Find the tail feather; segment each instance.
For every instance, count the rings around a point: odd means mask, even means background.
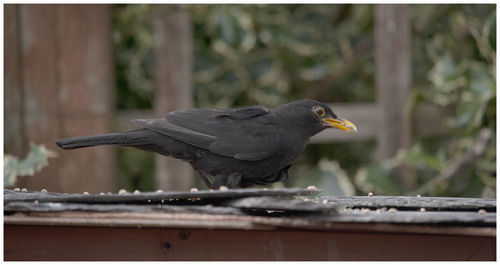
[[[60,148],[65,149],[72,149],[95,146],[100,145],[120,145],[125,146],[144,145],[148,144],[149,139],[148,135],[148,131],[144,129],[135,130],[119,133],[114,133],[98,135],[87,136],[79,137],[72,138],[60,139],[55,142]]]

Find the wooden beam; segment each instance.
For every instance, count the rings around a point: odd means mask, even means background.
[[[113,73],[111,43],[111,10],[109,5],[20,5],[20,41],[19,45],[22,64],[22,88],[24,96],[24,121],[26,141],[44,145],[58,153],[58,157],[49,160],[49,166],[36,175],[25,179],[27,188],[33,190],[47,189],[52,191],[75,192],[95,192],[113,189],[113,153],[110,147],[76,150],[71,152],[60,150],[55,146],[54,141],[59,138],[94,134],[108,132],[113,113]]]
[[[20,29],[19,20],[20,20],[19,11],[20,5],[6,4],[4,12],[4,61],[5,65],[4,72],[4,146],[5,153],[15,155],[19,157],[25,157],[27,150],[27,146],[24,128],[24,97],[22,81],[22,62],[20,42]]]
[[[133,260],[138,261],[153,260],[248,261],[284,261],[288,260],[315,261],[325,260],[360,261],[422,261],[431,260],[436,261],[495,260],[495,237],[423,234],[402,232],[398,233],[346,231],[307,231],[296,229],[258,230],[168,228],[130,227],[86,227],[27,225],[5,225],[4,252],[5,260],[63,260],[67,261],[100,260]]]
[[[61,137],[88,135],[110,132],[110,126],[115,107],[114,78],[112,48],[112,34],[111,5],[60,5],[57,10],[58,24],[57,40],[59,47],[57,60],[59,89],[58,94],[60,133]],[[66,192],[80,192],[84,191],[95,192],[114,189],[114,177],[115,160],[113,147],[106,146],[102,147],[79,149],[71,152],[71,155],[58,149],[60,157],[59,180],[62,189]]]
[[[401,4],[391,5],[375,5],[375,24],[374,28],[375,42],[375,82],[377,91],[379,108],[380,124],[377,139],[378,157],[382,159],[393,157],[400,148],[409,147],[411,143],[411,135],[410,120],[408,114],[408,104],[412,82],[411,45],[410,6]]]
[[[189,14],[183,6],[175,5],[157,5],[155,9],[154,34],[156,67],[155,71],[156,75],[156,84],[154,104],[154,111],[157,117],[163,117],[165,113],[175,110],[189,108],[193,105],[192,98],[191,78],[192,66],[192,34],[190,18]],[[156,186],[158,188],[168,190],[185,190],[191,188],[193,181],[193,172],[188,164],[172,158],[156,155],[155,160],[156,170],[155,174]]]

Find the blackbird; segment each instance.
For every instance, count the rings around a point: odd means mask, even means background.
[[[357,133],[356,125],[336,115],[329,106],[317,101],[305,99],[292,102],[270,110],[262,106],[256,106],[233,109],[191,109],[169,112],[164,119],[137,119],[131,121],[143,128],[123,132],[63,139],[57,140],[55,144],[64,149],[73,149],[101,145],[113,145],[133,147],[186,161],[194,168],[209,188],[217,188],[223,185],[229,187],[247,187],[254,184],[261,185],[288,179],[288,171],[292,164],[302,153],[309,139],[326,128],[334,128]],[[213,176],[213,182],[209,177]]]

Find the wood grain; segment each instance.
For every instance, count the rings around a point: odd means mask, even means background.
[[[18,260],[44,260],[89,261],[122,260],[139,261],[143,260],[224,261],[295,261],[319,261],[326,260],[359,261],[422,261],[495,260],[495,237],[431,235],[396,233],[336,232],[284,230],[259,231],[253,230],[226,230],[150,228],[115,227],[69,227],[6,225],[5,230],[4,258],[9,261]]]
[[[154,105],[155,117],[162,117],[168,112],[176,110],[189,108],[193,106],[193,100],[191,83],[192,69],[192,35],[190,15],[182,6],[176,5],[157,5],[155,8],[154,33],[155,58],[156,62],[155,75],[156,83]],[[194,173],[190,166],[186,163],[173,158],[155,155],[155,171],[156,188],[172,190],[185,190],[192,187]]]
[[[111,10],[109,5],[28,5],[9,5],[6,11],[9,24],[5,37],[8,45],[6,60],[6,94],[7,129],[8,144],[5,151],[14,154],[26,153],[30,142],[44,145],[58,154],[58,158],[51,158],[47,167],[33,177],[22,177],[17,185],[33,190],[49,189],[54,191],[77,192],[113,189],[113,170],[114,166],[113,149],[108,147],[76,151],[69,156],[55,146],[54,141],[61,138],[109,132],[114,106],[111,42]]]

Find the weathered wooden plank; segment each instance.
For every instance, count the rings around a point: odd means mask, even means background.
[[[59,47],[56,34],[58,22],[56,5],[29,5],[19,5],[20,15],[20,45],[22,61],[22,73],[24,101],[24,120],[26,141],[45,145],[50,149],[54,150],[54,140],[58,138],[60,126],[58,96],[58,63],[57,65]],[[34,189],[42,188],[42,185],[53,190],[62,190],[59,175],[59,163],[52,163],[52,159],[47,167],[38,173],[36,177],[25,178],[27,188]]]
[[[154,106],[156,117],[163,117],[165,113],[179,109],[189,108],[193,105],[191,81],[192,63],[192,37],[190,16],[183,6],[175,5],[157,5],[155,8],[154,33],[156,67],[155,72],[156,86],[155,91]],[[191,168],[187,163],[171,158],[166,158],[156,154],[155,159],[155,179],[157,188],[173,190],[185,190],[192,186],[194,174]]]
[[[406,224],[418,224],[451,225],[476,226],[483,226],[496,227],[496,213],[460,212],[430,212],[399,211],[395,212],[383,211],[379,212],[375,211],[366,212],[358,211],[346,211],[346,213],[336,215],[322,216],[315,216],[314,219],[326,222],[355,223],[383,223]]]
[[[243,215],[243,212],[237,208],[206,205],[201,206],[197,205],[161,205],[157,204],[153,205],[141,205],[119,204],[96,204],[74,203],[32,202],[11,202],[4,206],[4,212],[27,212],[31,213],[40,212],[50,212],[54,213],[59,212],[73,211],[86,212],[100,212],[115,213],[119,212],[134,213],[174,213],[197,214],[228,215]]]
[[[352,208],[369,208],[373,209],[385,207],[406,210],[418,210],[421,208],[428,210],[463,211],[478,211],[479,209],[483,209],[489,212],[496,212],[496,199],[480,198],[441,197],[426,197],[404,196],[325,196],[321,196],[320,199],[336,204],[344,205],[344,206]]]
[[[128,205],[130,212],[141,212],[145,213],[158,210],[158,204],[187,204],[183,200],[195,204],[208,204],[247,210],[247,214],[269,216],[266,210],[283,211],[288,214],[292,213],[309,212],[310,214],[302,217],[306,227],[328,227],[328,223],[387,223],[410,224],[433,224],[475,226],[494,226],[496,222],[495,199],[463,198],[398,197],[381,196],[327,197],[311,200],[291,198],[292,196],[317,194],[318,190],[298,189],[237,189],[222,191],[175,192],[168,192],[133,194],[108,194],[96,195],[62,194],[42,192],[19,192],[8,190],[4,190],[5,211],[72,211],[76,210],[91,211],[127,211]],[[290,226],[290,222],[286,221],[286,215],[274,215],[282,217],[279,222],[258,219],[254,221],[264,225],[271,225]],[[177,213],[182,212],[182,207],[178,208],[174,207]],[[113,207],[112,203],[118,203],[122,205]],[[188,206],[185,213],[192,213]],[[388,211],[389,207],[399,209]],[[163,210],[168,213],[168,205]],[[87,206],[81,206],[80,203],[87,203]],[[149,205],[136,206],[137,203]],[[427,209],[422,213],[421,208]],[[483,213],[478,209],[486,210]],[[345,210],[339,211],[340,207]]]
[[[22,72],[24,103],[24,114],[25,137],[21,134],[24,141],[42,144],[57,152],[59,156],[49,161],[49,166],[45,168],[34,177],[24,179],[27,189],[39,189],[46,188],[51,190],[72,192],[95,191],[102,189],[113,189],[113,163],[112,150],[108,147],[75,151],[69,156],[55,146],[54,141],[59,138],[101,133],[109,131],[113,105],[112,100],[113,90],[111,40],[111,11],[109,5],[20,5],[20,53],[22,64]]]
[[[424,234],[407,233],[349,232],[344,231],[330,232],[323,231],[277,230],[238,230],[230,229],[220,230],[179,228],[175,229],[136,227],[76,227],[72,226],[58,227],[48,225],[44,226],[6,225],[4,232],[4,256],[6,260],[134,260],[138,261],[151,260],[211,260],[215,261],[258,260],[288,260],[292,261],[305,260],[379,261],[454,260],[495,260],[495,237]]]
[[[58,54],[58,94],[56,95],[60,109],[58,116],[60,120],[60,128],[59,137],[70,137],[111,132],[111,123],[114,110],[113,61],[111,46],[112,40],[111,11],[110,5],[59,5],[57,11],[58,24],[57,31],[59,49]],[[101,147],[75,150],[70,152],[58,149],[59,157],[57,162],[59,169],[61,191],[70,192],[80,192],[84,191],[95,192],[102,190],[114,190],[113,174],[114,170],[114,155],[112,147]]]
[[[313,213],[311,212],[322,213],[336,213],[341,206],[337,205],[329,205],[314,201],[289,198],[279,197],[261,196],[256,197],[247,197],[228,201],[222,204],[231,207],[240,208],[254,210],[271,210],[293,212],[306,212]]]
[[[24,128],[24,99],[22,79],[22,60],[20,42],[19,5],[8,4],[4,6],[4,66],[4,147],[5,153],[15,155],[19,157],[25,157],[27,150],[27,146]]]
[[[60,212],[76,211],[85,212],[85,216],[77,215],[72,217],[96,218],[103,215],[93,215],[93,213],[109,213],[106,218],[124,218],[124,215],[113,215],[113,213],[146,214],[146,215],[132,215],[128,217],[144,219],[150,218],[149,213],[154,213],[157,219],[163,214],[163,219],[175,218],[172,214],[212,214],[219,215],[219,220],[230,222],[248,221],[265,226],[294,227],[314,229],[331,227],[334,223],[370,223],[403,224],[423,224],[480,227],[496,227],[496,213],[460,212],[441,211],[437,212],[428,211],[424,212],[406,211],[363,211],[349,210],[337,212],[335,206],[302,202],[298,207],[295,199],[274,199],[250,197],[251,198],[237,199],[223,204],[227,206],[213,206],[185,205],[181,206],[171,205],[155,205],[95,204],[68,203],[40,202],[36,203],[30,202],[12,202],[7,204],[4,209],[8,212],[25,212],[30,216],[38,216],[36,212],[46,212],[45,217],[71,217],[64,213],[59,216]],[[272,213],[256,211],[249,212],[248,210],[277,210],[286,212],[278,215]],[[246,214],[256,219],[235,219],[234,215],[244,215]],[[183,215],[184,218],[196,220],[203,222],[204,218]],[[263,205],[256,205],[250,201],[261,201]],[[285,217],[292,214],[293,218]]]
[[[410,6],[401,4],[391,5],[381,4],[383,5],[375,5],[374,12],[375,64],[375,82],[377,93],[377,102],[380,108],[380,123],[379,130],[377,134],[377,141],[378,155],[380,159],[392,158],[400,148],[407,147],[411,144],[411,135],[410,118],[408,110],[408,105],[410,97],[410,91],[412,83],[411,50],[411,43]]]
[[[340,212],[341,217],[329,216],[307,215],[288,217],[277,217],[271,214],[265,216],[249,215],[215,215],[180,212],[175,213],[161,212],[100,212],[64,211],[62,212],[18,212],[14,214],[4,216],[4,223],[11,225],[45,225],[64,226],[143,227],[195,228],[216,229],[246,229],[261,230],[292,229],[351,232],[355,231],[374,232],[461,235],[496,237],[494,220],[489,223],[452,222],[457,219],[452,216],[445,220],[441,215],[441,221],[448,221],[440,223],[426,216],[416,217],[409,215],[405,212],[387,213],[391,215],[379,217],[380,213]],[[489,217],[484,215],[477,217],[492,220],[497,217],[492,212]],[[402,221],[413,217],[413,223]],[[243,213],[249,214],[248,210]]]
[[[282,188],[280,189],[239,189],[217,190],[202,190],[195,192],[167,191],[159,192],[144,192],[137,194],[133,193],[121,194],[91,194],[87,195],[83,194],[66,194],[47,192],[24,192],[20,191],[4,190],[4,203],[19,201],[32,201],[37,200],[40,202],[64,202],[87,203],[114,203],[151,202],[155,203],[167,200],[199,198],[204,199],[214,198],[218,199],[246,197],[253,196],[312,196],[318,194],[321,190],[316,190],[296,188]]]

